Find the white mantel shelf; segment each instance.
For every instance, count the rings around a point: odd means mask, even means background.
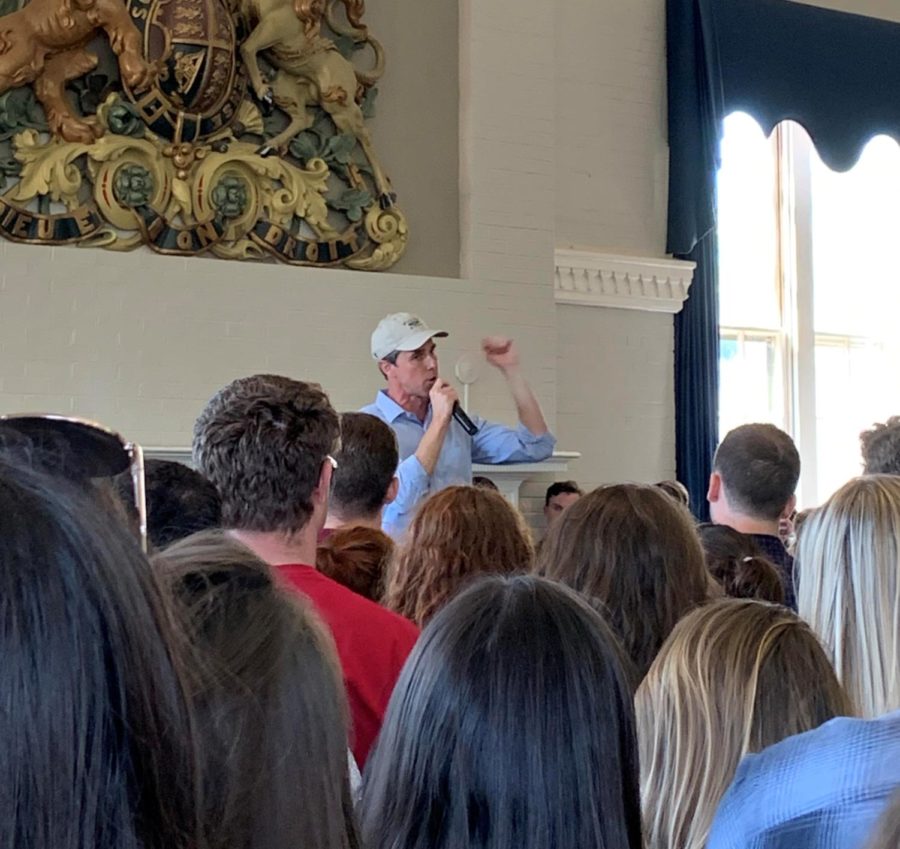
[[[688,261],[621,256],[587,250],[557,249],[555,253],[555,302],[561,304],[639,310],[674,314],[681,311],[688,294],[696,264]]]
[[[533,463],[494,465],[487,465],[477,464],[473,465],[473,474],[488,477],[495,483],[500,491],[513,505],[518,506],[521,487],[523,483],[538,474],[550,473],[555,474],[564,474],[568,472],[568,463],[578,459],[582,456],[579,452],[557,451],[549,458],[541,462]]]
[[[496,483],[499,490],[514,505],[518,505],[521,485],[527,480],[538,474],[564,474],[568,472],[568,463],[581,457],[580,452],[556,451],[549,459],[536,463],[509,464],[499,465],[473,465],[473,474],[488,477]],[[191,449],[161,446],[148,446],[143,449],[145,458],[175,461],[192,467]]]

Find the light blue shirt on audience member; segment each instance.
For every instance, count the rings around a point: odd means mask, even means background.
[[[372,404],[365,407],[361,411],[379,417],[394,430],[398,440],[400,463],[398,467],[399,489],[397,497],[384,511],[382,524],[385,532],[397,539],[406,530],[416,507],[427,495],[449,486],[472,483],[472,463],[499,464],[538,462],[551,456],[556,441],[551,432],[536,436],[521,424],[514,429],[470,415],[479,432],[470,437],[455,420],[451,421],[434,471],[430,477],[414,454],[431,420],[430,407],[424,422],[404,409],[381,390]]]
[[[893,790],[900,785],[900,710],[873,720],[837,718],[809,732],[791,737],[741,761],[733,782],[723,798],[716,816],[706,849],[863,849]]]

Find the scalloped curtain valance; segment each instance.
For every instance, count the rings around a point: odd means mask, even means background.
[[[675,319],[676,468],[679,479],[688,487],[696,516],[707,518],[706,489],[718,436],[718,290],[716,220],[716,177],[723,120],[732,110],[750,112],[768,131],[784,118],[798,121],[808,129],[824,161],[835,169],[852,167],[869,137],[883,132],[900,140],[900,24],[823,9],[787,0],[667,0],[668,103],[670,160],[669,189],[668,252],[697,263],[689,299]]]
[[[879,133],[900,139],[900,24],[852,14],[823,9],[788,0],[669,0],[667,8],[670,169],[668,235],[668,252],[687,255],[715,225],[715,176],[719,161],[719,145],[724,117],[735,110],[750,113],[768,132],[786,118],[802,124],[810,134],[823,161],[834,170],[846,170],[854,165],[868,139]]]

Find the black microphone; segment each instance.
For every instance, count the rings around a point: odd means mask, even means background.
[[[453,417],[462,427],[468,435],[473,436],[480,430],[468,416],[457,401],[454,404],[452,412]]]

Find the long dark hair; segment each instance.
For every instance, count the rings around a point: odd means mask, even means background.
[[[602,618],[571,590],[534,576],[502,577],[485,577],[451,601],[428,625],[407,662],[392,696],[379,740],[366,768],[361,812],[364,842],[368,849],[504,849],[641,849],[637,749],[632,698],[617,642]]]
[[[708,599],[710,584],[701,545],[688,510],[653,485],[621,484],[600,487],[576,501],[551,528],[541,548],[536,569],[540,574],[561,582],[606,608],[607,618],[642,678],[668,635],[681,616]]]
[[[148,564],[127,529],[60,478],[51,479],[0,458],[0,694],[0,845],[13,849],[187,849],[202,845],[196,806],[191,724],[181,679],[176,666],[171,618]]]
[[[352,849],[358,845],[348,778],[347,709],[335,650],[330,635],[306,602],[276,585],[268,566],[242,545],[221,532],[206,531],[173,544],[152,561],[173,587],[177,612],[187,637],[192,664],[192,699],[201,736],[204,797],[210,849]]]

